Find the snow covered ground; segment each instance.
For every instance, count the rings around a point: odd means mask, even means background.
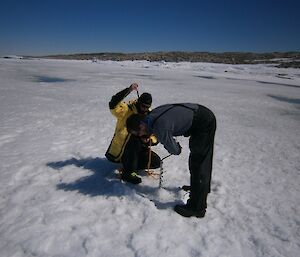
[[[300,69],[280,69],[264,65],[232,65],[196,63],[109,62],[0,59],[0,256],[7,257],[35,256],[42,257],[83,257],[177,256],[232,257],[273,256],[299,257],[300,248]],[[207,214],[204,219],[184,218],[175,213],[172,208],[176,203],[185,202],[189,195],[178,188],[189,182],[187,160],[189,152],[187,138],[179,138],[184,152],[179,156],[172,156],[164,161],[165,174],[162,189],[158,189],[158,181],[141,173],[144,182],[136,187],[119,181],[116,175],[116,165],[107,161],[104,155],[114,131],[115,121],[107,107],[112,95],[134,82],[140,83],[140,92],[150,92],[154,97],[153,107],[166,103],[183,102],[196,102],[207,106],[216,113],[218,124],[216,139],[212,191],[209,196]],[[168,153],[159,145],[155,149],[163,158]],[[134,92],[125,100],[137,97]]]

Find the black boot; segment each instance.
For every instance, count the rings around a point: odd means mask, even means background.
[[[123,172],[121,176],[121,179],[124,181],[134,184],[138,184],[142,182],[142,179],[134,172]]]
[[[192,207],[192,206],[187,203],[188,204],[182,205],[176,205],[173,210],[182,216],[186,217],[190,217],[194,216],[198,218],[203,218],[205,216],[206,210],[206,209],[201,210],[197,210],[193,208]]]

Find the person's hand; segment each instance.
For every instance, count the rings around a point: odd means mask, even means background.
[[[134,84],[130,84],[132,85],[129,87],[131,93],[133,90],[137,91],[138,89],[138,84],[136,83],[132,83]]]
[[[150,142],[150,137],[143,136],[142,135],[141,140],[144,144],[146,144]]]

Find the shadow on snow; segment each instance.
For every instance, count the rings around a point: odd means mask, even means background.
[[[121,182],[115,173],[118,165],[109,161],[105,158],[90,158],[81,159],[71,158],[67,160],[47,163],[47,166],[56,170],[60,170],[67,166],[73,165],[93,172],[87,176],[80,178],[73,182],[67,183],[62,182],[57,185],[57,190],[72,191],[76,191],[85,195],[94,196],[104,195],[108,197],[114,196],[121,197],[138,195],[153,202],[158,209],[165,209],[172,208],[177,203],[181,203],[181,201],[161,202],[159,200],[159,196],[160,190],[166,190],[175,197],[180,198],[179,194],[180,190],[179,188],[171,187],[160,189],[156,187],[151,187],[141,184],[137,185]]]
[[[268,94],[268,96],[279,101],[291,103],[291,104],[295,104],[299,105],[300,103],[300,99],[298,98],[289,98],[287,97],[274,95]]]
[[[61,78],[57,77],[41,76],[34,76],[34,81],[37,82],[51,83],[55,83],[66,82],[73,81],[75,80]]]

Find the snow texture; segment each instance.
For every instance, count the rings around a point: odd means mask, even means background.
[[[124,257],[171,256],[238,257],[271,256],[298,257],[300,252],[300,157],[300,69],[280,69],[270,65],[233,65],[198,63],[173,63],[137,61],[115,62],[68,61],[52,60],[0,59],[0,234],[0,256],[7,257],[83,257]],[[207,106],[216,114],[218,125],[216,133],[212,191],[208,198],[207,216],[203,219],[181,217],[173,211],[173,206],[188,200],[188,194],[178,187],[189,183],[189,172],[187,162],[189,153],[188,140],[182,137],[178,139],[183,148],[182,155],[168,157],[164,162],[164,174],[163,189],[158,189],[158,181],[141,172],[143,183],[139,185],[130,185],[120,181],[116,173],[118,166],[106,160],[105,152],[114,133],[115,121],[107,106],[112,95],[134,82],[138,82],[140,92],[150,92],[154,98],[153,107],[166,103],[193,102]],[[162,157],[169,154],[159,145],[153,149]],[[137,98],[133,91],[125,100]]]

